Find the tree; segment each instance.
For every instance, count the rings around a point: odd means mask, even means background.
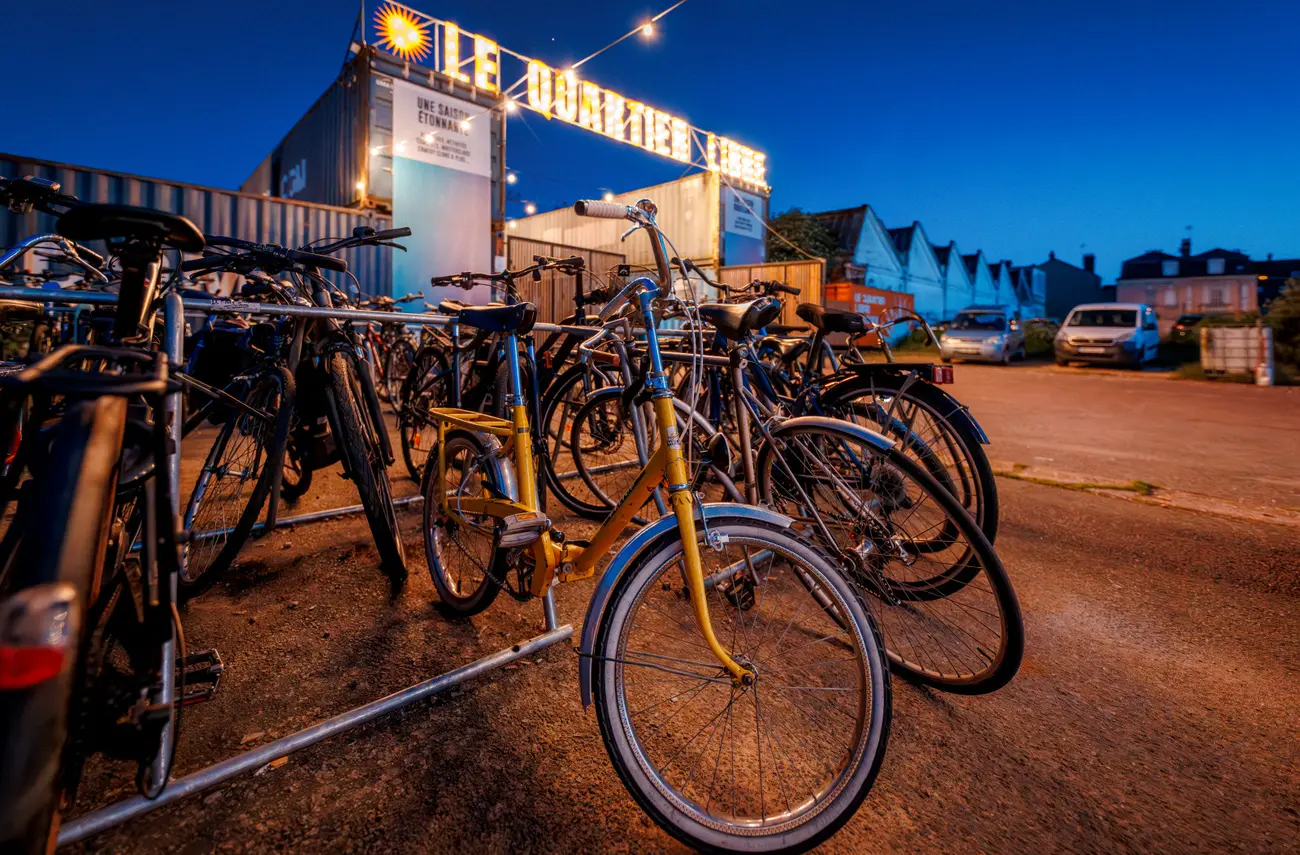
[[[767,260],[772,261],[804,260],[808,255],[830,260],[837,250],[836,239],[826,227],[812,215],[794,207],[769,220],[768,227],[777,234],[767,233]],[[791,247],[792,242],[798,249]]]
[[[1291,278],[1286,284],[1278,296],[1268,304],[1264,320],[1273,329],[1275,355],[1278,362],[1293,366],[1300,367],[1300,278]]]

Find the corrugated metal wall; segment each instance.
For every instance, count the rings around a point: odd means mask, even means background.
[[[584,280],[584,291],[601,286],[614,274],[616,266],[626,262],[625,255],[521,238],[511,237],[508,241],[508,266],[513,269],[531,265],[536,256],[565,257],[576,255],[582,256],[590,273]],[[543,273],[541,282],[528,281],[519,285],[521,296],[537,306],[539,320],[543,322],[559,322],[574,312],[575,281],[573,277],[548,271]]]
[[[61,164],[0,154],[0,175],[7,178],[31,175],[60,182],[63,192],[89,202],[129,204],[156,208],[189,217],[204,233],[296,247],[325,238],[348,236],[356,225],[369,225],[377,229],[392,227],[389,217],[357,210],[302,203]],[[344,256],[363,291],[369,294],[391,294],[392,269],[391,250],[361,248],[347,251]],[[53,230],[55,218],[44,214],[18,215],[0,209],[0,245],[8,248],[30,234]],[[347,276],[329,274],[336,284],[342,284]]]
[[[824,287],[825,263],[819,259],[785,262],[774,262],[757,265],[723,267],[718,270],[718,281],[730,286],[744,286],[755,280],[776,281],[801,289],[800,297],[784,296],[784,309],[781,322],[787,324],[804,324],[795,314],[798,303],[805,302],[824,305]]]
[[[704,265],[715,265],[718,254],[720,194],[718,177],[710,172],[701,172],[670,182],[617,195],[614,201],[630,205],[642,198],[648,198],[658,206],[658,222],[662,231],[673,243],[678,254]],[[580,217],[569,207],[513,221],[509,231],[509,239],[524,238],[615,253],[625,253],[631,265],[649,265],[653,263],[649,241],[642,235],[633,235],[626,241],[619,240],[630,224],[621,221]]]

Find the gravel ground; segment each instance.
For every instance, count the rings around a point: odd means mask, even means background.
[[[1297,639],[1300,563],[1293,531],[1002,479],[1003,523],[998,545],[1022,601],[1028,637],[1025,664],[1012,685],[989,697],[953,697],[895,682],[894,729],[881,776],[856,818],[823,848],[825,852],[1300,852],[1300,644]],[[285,765],[185,800],[76,847],[77,851],[158,853],[255,852],[680,852],[636,807],[608,763],[593,716],[578,704],[576,659],[566,644],[290,757]],[[219,647],[228,667],[219,698],[185,712],[177,773],[189,772],[529,637],[540,630],[540,608],[502,599],[472,621],[449,622],[434,610],[415,511],[403,514],[412,574],[406,593],[390,604],[364,522],[355,518],[281,531],[251,543],[229,581],[190,604],[184,619],[190,647]],[[129,769],[98,761],[88,773],[82,804],[95,805],[132,793]],[[578,582],[558,590],[560,620],[580,627],[592,582]],[[352,504],[349,485],[330,474],[312,506]]]

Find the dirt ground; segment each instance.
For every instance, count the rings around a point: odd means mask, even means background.
[[[1112,498],[1001,479],[1002,525],[997,544],[1021,600],[1028,639],[1024,665],[1012,684],[990,697],[956,697],[895,682],[893,732],[881,775],[858,815],[821,850],[838,853],[1203,852],[1300,852],[1300,546],[1294,529],[1118,501]],[[650,822],[627,795],[605,755],[593,714],[579,706],[576,657],[564,645],[295,755],[284,765],[181,801],[75,847],[75,851],[152,853],[263,852],[392,852],[483,853],[680,852],[682,848]],[[177,770],[182,775],[539,633],[540,608],[501,597],[487,612],[469,621],[450,621],[438,614],[424,562],[418,510],[403,513],[412,578],[405,593],[391,603],[364,522],[357,517],[276,532],[249,545],[227,582],[188,605],[184,618],[190,649],[216,646],[226,661],[226,675],[218,699],[185,712]],[[1036,447],[1005,408],[1004,390],[1029,381],[962,366],[958,389],[1000,444]],[[128,769],[98,761],[87,774],[85,807],[134,793]],[[580,628],[592,582],[563,586],[556,597],[561,621]],[[1077,396],[1069,403],[1033,402],[1038,435],[1073,430],[1046,415],[1083,408]],[[331,473],[305,507],[354,504],[350,486]],[[1129,449],[1145,442],[1146,422],[1126,427]],[[1244,407],[1236,398],[1217,398],[1216,413]],[[1153,453],[1171,473],[1193,465]],[[1147,389],[1160,381],[1101,379]],[[1269,410],[1255,424],[1290,418]]]

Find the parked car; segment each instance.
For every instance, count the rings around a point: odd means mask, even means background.
[[[1055,362],[1060,365],[1078,362],[1140,366],[1158,356],[1159,336],[1156,315],[1149,305],[1137,303],[1099,303],[1081,305],[1074,308],[1054,339]]]
[[[1009,364],[1012,358],[1025,358],[1025,342],[1023,329],[1006,306],[971,306],[958,312],[939,339],[941,361],[948,363],[955,359],[988,361]]]
[[[1182,344],[1199,344],[1199,333],[1197,327],[1201,321],[1210,318],[1222,317],[1218,314],[1197,313],[1181,315],[1175,322],[1170,332],[1169,339],[1172,343]]]

